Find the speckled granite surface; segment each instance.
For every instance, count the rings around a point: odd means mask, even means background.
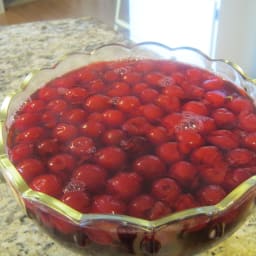
[[[2,101],[5,95],[11,90],[17,88],[26,74],[31,70],[39,68],[52,66],[62,55],[75,51],[87,51],[102,44],[112,42],[122,42],[126,39],[121,35],[115,33],[107,26],[91,18],[81,18],[47,22],[42,22],[5,27],[0,27],[0,101]],[[62,247],[56,243],[39,229],[23,212],[15,200],[7,186],[0,176],[0,256],[73,256],[77,255]],[[221,244],[209,251],[199,256],[256,256],[256,212],[238,232]]]

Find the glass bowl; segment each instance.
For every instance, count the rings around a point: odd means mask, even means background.
[[[51,236],[69,249],[92,255],[156,255],[189,256],[207,249],[229,236],[237,230],[254,208],[256,192],[256,176],[252,176],[234,189],[221,201],[215,205],[199,207],[181,211],[153,221],[123,215],[103,214],[84,214],[68,206],[57,199],[43,193],[32,190],[23,179],[8,157],[7,135],[15,114],[30,95],[49,81],[70,71],[94,62],[109,61],[126,59],[135,60],[139,59],[174,60],[207,70],[233,83],[250,96],[253,101],[256,97],[255,80],[249,78],[240,67],[230,61],[212,59],[196,49],[188,47],[171,48],[156,42],[145,42],[130,46],[115,44],[105,45],[87,54],[75,53],[67,56],[52,68],[35,71],[27,76],[19,89],[6,97],[2,104],[1,113],[1,136],[1,154],[0,165],[5,178],[24,211]]]

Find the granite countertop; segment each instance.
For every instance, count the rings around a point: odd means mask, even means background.
[[[76,51],[88,51],[103,44],[113,42],[126,42],[126,38],[122,35],[115,32],[108,26],[92,18],[86,18],[72,19],[53,21],[32,23],[9,26],[0,26],[0,102],[12,90],[18,87],[26,74],[32,70],[45,67],[49,67],[56,63],[63,55]],[[32,220],[27,217],[18,204],[0,174],[0,256],[70,256],[77,255],[62,247],[42,232]],[[256,246],[255,247],[256,235],[256,212],[234,235],[216,247],[209,251],[199,256],[255,256]]]

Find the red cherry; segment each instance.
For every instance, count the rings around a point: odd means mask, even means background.
[[[32,156],[34,151],[34,149],[33,144],[21,143],[16,145],[9,151],[10,157],[13,162],[18,162],[24,159]]]
[[[119,80],[119,74],[113,70],[108,70],[110,71],[106,71],[103,76],[104,80],[106,80],[108,82],[113,82]]]
[[[141,77],[140,73],[133,71],[129,71],[125,73],[122,77],[123,81],[124,81],[131,84],[138,83],[140,81]]]
[[[133,96],[124,96],[123,98],[122,96],[118,102],[117,106],[121,111],[131,113],[137,109],[140,105],[140,102],[137,97]]]
[[[121,169],[124,165],[125,167],[126,159],[126,155],[124,151],[121,148],[113,146],[108,146],[110,147],[105,147],[100,149],[96,154],[95,156],[96,158],[96,162],[102,167],[108,169],[117,171]]]
[[[87,88],[89,94],[93,94],[100,93],[103,91],[104,91],[105,87],[105,85],[103,81],[99,79],[91,81],[88,87]]]
[[[83,84],[86,84],[92,81],[97,78],[97,74],[94,70],[90,69],[87,67],[84,67],[80,68],[80,69],[76,71],[76,76],[78,81]]]
[[[236,187],[241,184],[241,183],[249,178],[251,174],[249,168],[238,168],[231,171],[227,172],[223,185],[226,190],[229,191],[233,190]]]
[[[146,104],[148,105],[143,105],[140,107],[140,111],[141,110],[144,117],[148,120],[152,122],[159,121],[163,114],[163,112],[160,107],[159,107],[154,104]]]
[[[174,205],[175,212],[176,211],[180,211],[188,209],[192,209],[193,208],[198,207],[198,204],[195,199],[191,194],[182,194],[180,195],[179,195]]]
[[[180,125],[182,121],[183,118],[181,113],[173,113],[164,117],[162,121],[163,126],[168,129],[168,135],[174,135],[175,131]]]
[[[69,110],[64,113],[62,118],[63,122],[66,122],[70,124],[79,124],[86,120],[87,114],[85,110],[78,108],[74,108],[74,109]]]
[[[87,109],[92,112],[101,112],[109,108],[110,106],[110,98],[107,96],[99,94],[95,94],[97,95],[93,95],[86,99],[84,106]]]
[[[164,77],[161,73],[155,72],[150,72],[152,73],[148,73],[145,77],[145,81],[151,85],[156,86],[158,86],[161,82],[161,81]]]
[[[66,100],[72,104],[78,104],[83,103],[88,95],[88,93],[86,89],[79,87],[74,87],[72,88],[71,88],[66,91],[64,97],[65,95]]]
[[[248,150],[249,149],[241,148],[236,148],[228,152],[227,157],[229,163],[234,166],[250,164],[250,163],[253,159],[254,155],[253,152]]]
[[[202,86],[205,88],[203,89],[210,90],[215,90],[222,89],[224,85],[224,81],[220,78],[218,77],[214,77],[214,78],[207,80],[205,80],[202,84]]]
[[[83,123],[80,128],[81,133],[86,136],[93,138],[98,138],[103,133],[105,129],[104,125],[100,122],[96,121],[90,121]]]
[[[243,138],[245,146],[246,146],[253,150],[256,150],[256,132],[252,133],[246,134],[245,138],[244,136]]]
[[[65,88],[70,88],[74,86],[76,81],[76,78],[74,73],[73,72],[67,75],[62,76],[64,77],[59,77],[50,82],[50,84],[53,88],[54,87],[62,89]]]
[[[203,164],[213,165],[221,161],[222,161],[222,155],[219,149],[215,146],[203,146],[199,148],[194,150],[191,155],[191,158],[192,162],[196,163]]]
[[[125,135],[123,131],[124,130],[118,129],[112,129],[105,131],[102,135],[102,142],[107,145],[113,146],[117,146],[120,145],[121,141],[125,139]]]
[[[186,154],[190,152],[190,151],[203,145],[204,144],[204,140],[200,134],[196,132],[189,130],[182,130],[184,131],[179,131],[177,132],[176,137],[179,142],[179,149],[182,153]]]
[[[129,84],[128,84],[124,82],[115,82],[115,84],[114,82],[108,90],[107,93],[108,96],[114,97],[118,97],[125,96],[130,94],[130,88]]]
[[[223,188],[217,185],[209,185],[200,189],[197,196],[199,203],[204,206],[209,205],[214,205],[220,202],[226,195],[225,189],[224,191]]]
[[[106,184],[107,174],[105,170],[99,166],[92,164],[84,164],[79,167],[74,171],[73,175],[73,179],[76,181],[82,182],[85,189],[86,190],[92,193],[100,193],[104,189]]]
[[[39,90],[37,93],[39,99],[44,101],[48,101],[56,99],[58,99],[59,95],[58,89],[57,88],[49,87],[44,87],[40,89]]]
[[[83,136],[79,136],[81,137],[77,137],[70,142],[68,147],[72,153],[83,158],[83,159],[87,159],[91,157],[96,151],[95,143],[94,142],[91,138]]]
[[[162,179],[155,180],[155,181],[152,185],[152,193],[154,196],[156,198],[168,204],[168,205],[172,205],[177,198],[181,192],[181,190],[179,186],[176,181],[170,178],[160,178]]]
[[[222,184],[225,178],[225,176],[228,170],[228,168],[227,164],[223,162],[218,162],[220,163],[215,163],[215,164],[211,166],[203,165],[199,167],[200,178],[206,183],[209,184]]]
[[[129,215],[134,217],[141,218],[147,218],[148,214],[151,210],[154,205],[155,201],[151,196],[147,195],[140,195],[136,197],[135,197],[130,203],[128,207]]]
[[[134,95],[140,95],[143,91],[149,87],[147,83],[141,82],[136,84],[132,87],[132,91]]]
[[[178,147],[178,143],[174,142],[167,142],[158,146],[156,150],[157,155],[166,163],[173,163],[181,160],[182,159],[182,155],[179,151]]]
[[[252,113],[250,113],[242,112],[239,116],[239,125],[241,129],[251,132],[255,132],[256,130],[256,114]]]
[[[15,128],[20,131],[24,131],[25,129],[29,128],[38,124],[40,120],[40,115],[36,113],[24,113],[19,115],[18,115],[15,120],[14,123]]]
[[[218,107],[222,107],[224,105],[226,97],[225,93],[221,91],[215,90],[214,91],[210,91],[206,92],[205,96],[205,100],[212,106],[216,108]]]
[[[107,109],[103,114],[103,118],[105,123],[110,127],[117,127],[123,124],[124,120],[125,120],[125,116],[124,116],[123,112],[120,111],[115,109]]]
[[[185,93],[183,88],[177,85],[173,85],[169,86],[165,88],[164,87],[163,94],[168,96],[172,98],[172,97],[180,99],[183,99],[185,97]]]
[[[51,155],[57,153],[59,151],[59,147],[58,142],[56,139],[46,139],[41,141],[36,145],[36,149],[39,155],[43,156],[47,155]]]
[[[67,102],[65,100],[59,99],[55,99],[50,101],[49,102],[46,106],[46,107],[48,110],[58,114],[63,113],[66,109],[67,111],[68,106]]]
[[[72,172],[75,165],[75,161],[74,157],[69,154],[63,153],[61,153],[54,156],[49,159],[47,164],[50,171],[57,173],[65,171]]]
[[[156,178],[164,176],[166,169],[164,164],[161,159],[160,160],[157,156],[151,155],[146,155],[139,157],[133,164],[133,170],[139,174],[140,175],[147,179],[153,180]]]
[[[188,80],[192,82],[195,82],[200,80],[201,79],[202,79],[203,72],[200,69],[196,68],[188,68],[186,71],[186,75]]]
[[[87,119],[88,121],[92,121],[101,122],[103,123],[104,119],[102,113],[94,112],[90,114]]]
[[[239,113],[243,111],[246,112],[250,112],[254,110],[253,104],[251,100],[243,97],[242,96],[234,97],[232,95],[226,105],[227,108],[231,110],[231,111],[235,113]]]
[[[98,195],[100,196],[95,196],[93,199],[91,210],[92,213],[107,214],[124,214],[126,211],[126,207],[124,203],[120,200],[116,199],[114,196],[108,195]]]
[[[135,69],[140,72],[145,72],[145,73],[150,71],[153,70],[154,66],[154,64],[149,60],[143,60],[139,61],[139,62],[135,64]]]
[[[120,199],[125,200],[129,200],[138,195],[142,188],[142,180],[140,176],[138,174],[134,173],[118,173],[110,179],[108,180],[107,185],[107,192],[115,196]]]
[[[185,111],[192,112],[199,115],[207,116],[208,114],[208,110],[206,106],[203,102],[197,101],[190,101],[186,103],[185,103],[182,108],[184,112]]]
[[[42,139],[45,134],[45,133],[44,129],[40,127],[34,126],[35,127],[31,127],[21,133],[19,133],[16,137],[16,143],[32,143],[36,142],[41,139]]]
[[[172,212],[171,208],[160,201],[156,201],[152,207],[149,211],[147,215],[147,219],[151,220],[155,220],[166,216]]]
[[[77,135],[78,131],[76,127],[74,125],[63,123],[59,123],[53,130],[52,134],[54,138],[59,139],[57,140],[62,141],[64,142],[69,140],[73,138]]]
[[[55,174],[44,174],[42,175],[37,176],[31,181],[30,186],[33,190],[47,194],[54,197],[58,197],[61,195],[62,191],[62,185],[60,181]]]
[[[158,144],[164,143],[168,138],[167,131],[164,127],[160,126],[155,126],[157,127],[152,127],[149,131],[147,135],[147,137],[150,141],[152,143],[157,145]]]
[[[45,172],[45,168],[43,164],[40,160],[32,158],[28,158],[23,160],[17,164],[17,169],[26,182],[31,182],[31,180],[37,176],[42,174]]]
[[[152,127],[147,120],[143,117],[135,117],[129,119],[122,125],[122,129],[128,133],[132,135],[144,135],[148,133],[148,132]]]
[[[159,92],[156,90],[152,88],[147,88],[140,93],[140,98],[143,103],[150,103],[154,101],[159,95]]]
[[[186,161],[179,161],[171,166],[168,172],[168,176],[171,178],[175,179],[178,183],[185,186],[190,185],[191,181],[192,183],[194,179],[197,174],[198,171],[197,170],[192,164]]]
[[[214,145],[219,147],[220,148],[225,150],[229,150],[235,148],[236,148],[239,146],[239,142],[238,138],[235,134],[228,130],[215,130],[208,135],[207,140],[209,142]]]
[[[177,112],[180,110],[180,102],[178,98],[174,96],[172,97],[168,95],[164,95],[162,94],[156,98],[155,103],[165,111],[168,113]]]
[[[25,103],[23,107],[22,105],[22,111],[27,113],[38,113],[45,109],[45,102],[42,100],[36,99],[32,99],[34,100],[31,100]]]
[[[234,126],[236,121],[236,117],[232,112],[225,108],[218,108],[212,112],[212,116],[214,119],[217,126],[225,128],[230,128]]]
[[[56,126],[58,119],[57,114],[50,111],[46,111],[45,114],[44,112],[41,118],[42,124],[47,128],[54,128]]]

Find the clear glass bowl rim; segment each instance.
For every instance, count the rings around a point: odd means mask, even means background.
[[[53,70],[63,61],[67,60],[70,55],[77,54],[88,56],[93,55],[100,50],[107,50],[108,47],[115,47],[122,48],[131,52],[138,47],[149,46],[156,46],[172,52],[183,50],[187,50],[195,53],[211,62],[219,62],[229,66],[246,82],[250,83],[252,86],[256,86],[256,79],[250,78],[243,70],[240,66],[229,60],[221,59],[215,59],[211,58],[196,48],[186,46],[173,48],[157,42],[142,42],[137,44],[127,45],[116,43],[106,44],[99,47],[90,52],[84,53],[72,53],[62,58],[57,64],[52,67],[33,71],[28,74],[20,86],[16,91],[12,92],[3,100],[0,112],[0,165],[4,177],[14,191],[18,200],[26,211],[23,199],[30,200],[47,207],[67,218],[74,223],[80,225],[96,220],[105,220],[124,223],[139,227],[148,230],[157,229],[168,224],[175,223],[179,221],[201,216],[211,218],[215,216],[220,216],[226,212],[238,202],[251,193],[256,193],[256,176],[252,176],[247,180],[243,182],[229,193],[225,198],[216,205],[199,207],[181,211],[169,215],[159,219],[150,221],[125,215],[101,214],[83,214],[63,203],[59,200],[48,195],[32,190],[27,184],[21,176],[10,160],[6,151],[5,141],[6,123],[8,115],[8,109],[13,97],[24,90],[28,86],[31,79],[43,70]]]

